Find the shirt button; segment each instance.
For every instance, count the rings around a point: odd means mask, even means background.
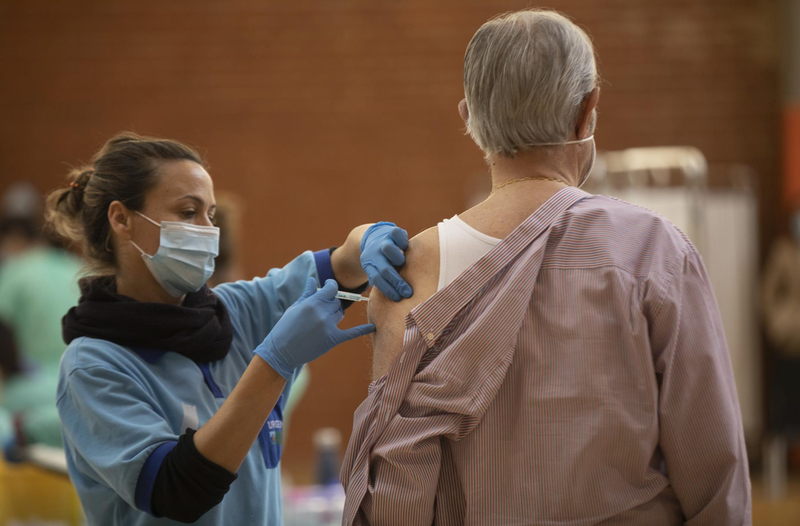
[[[429,341],[433,341],[435,339],[435,335],[433,333],[429,333],[426,335],[426,339]]]
[[[390,416],[387,414],[384,419],[385,423],[388,423],[390,419]]]
[[[404,352],[400,355],[399,364],[402,364],[404,360],[406,353]]]

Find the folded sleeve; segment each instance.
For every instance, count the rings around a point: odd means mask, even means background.
[[[204,457],[196,448],[193,441],[195,430],[188,429],[176,444],[166,443],[159,446],[147,461],[137,484],[137,501],[141,499],[140,506],[154,516],[165,517],[184,523],[193,523],[223,500],[237,476]]]
[[[112,489],[134,508],[149,512],[140,496],[137,503],[136,490],[140,474],[151,455],[161,446],[163,451],[168,448],[164,444],[175,443],[179,438],[172,430],[165,416],[155,403],[149,392],[132,376],[120,370],[104,366],[73,369],[62,380],[57,401],[57,405],[62,424],[65,448],[69,449],[75,461],[75,467],[88,477]]]
[[[719,312],[700,256],[691,248],[685,256],[682,271],[663,282],[663,292],[651,321],[651,342],[656,372],[660,379],[660,441],[670,482],[675,491],[689,526],[712,524],[742,525],[750,523],[751,501],[749,478],[741,417],[732,367]]]
[[[234,326],[250,351],[261,343],[283,314],[302,294],[308,277],[318,278],[317,261],[313,253],[308,250],[282,268],[271,269],[266,276],[247,281],[241,281],[219,285],[212,290],[220,297],[228,309]]]
[[[353,524],[426,526],[433,523],[437,489],[442,459],[442,437],[434,433],[428,432],[415,436],[405,436],[402,441],[392,440],[385,440],[374,450],[370,460],[369,481],[369,488],[360,510],[361,522],[357,521]]]
[[[463,498],[453,493],[455,485],[440,485],[442,478],[453,477],[454,467],[448,463],[450,444],[461,440],[470,434],[479,424],[485,411],[482,403],[473,401],[480,397],[477,390],[460,390],[457,382],[428,372],[418,375],[409,388],[400,410],[386,417],[379,390],[374,391],[355,414],[353,431],[343,465],[342,480],[346,491],[345,524],[361,525],[431,525],[437,516],[461,517],[463,513]],[[448,384],[452,389],[449,394],[442,396],[442,391],[448,391]]]
[[[414,419],[392,415],[389,425],[376,442],[371,440],[380,427],[380,395],[373,392],[355,412],[353,431],[342,465],[341,477],[346,494],[343,524],[348,526],[385,525],[431,525],[434,519],[435,496],[438,483],[442,452],[441,437],[416,426],[413,436],[403,432],[404,424],[412,424]],[[415,422],[427,428],[428,422]]]

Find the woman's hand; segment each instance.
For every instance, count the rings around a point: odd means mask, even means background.
[[[331,263],[335,278],[340,285],[347,289],[356,289],[368,281],[370,286],[376,286],[387,297],[396,302],[412,296],[413,291],[396,270],[405,263],[404,251],[408,248],[408,236],[406,231],[389,222],[378,222],[380,223],[362,225],[353,229],[348,236],[344,244],[335,250],[331,256]]]
[[[360,260],[371,286],[376,286],[385,296],[393,301],[398,301],[412,296],[413,291],[406,281],[399,275],[397,269],[405,263],[404,251],[408,248],[408,236],[406,231],[389,222],[379,222],[369,227],[363,235],[360,244],[361,253]]]
[[[314,360],[339,344],[375,331],[375,326],[371,323],[342,331],[337,327],[343,316],[341,302],[335,296],[339,287],[335,280],[328,280],[320,290],[316,290],[317,278],[308,278],[304,293],[283,315],[262,343],[253,352],[263,359],[284,378],[288,380],[299,366]]]

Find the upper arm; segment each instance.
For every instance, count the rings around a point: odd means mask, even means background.
[[[408,282],[414,292],[412,297],[398,302],[394,302],[385,297],[376,287],[372,287],[368,309],[368,320],[376,325],[376,332],[372,335],[373,355],[373,379],[377,379],[386,373],[402,347],[405,328],[405,318],[412,309],[436,293],[439,276],[439,248],[438,229],[434,227],[420,233],[409,241],[409,246],[405,253],[406,261],[399,274]]]
[[[673,277],[653,321],[652,341],[656,370],[662,374],[659,409],[660,446],[663,452],[670,482],[675,490],[687,519],[719,518],[732,523],[744,513],[750,498],[746,456],[741,418],[730,358],[718,309],[700,257],[692,249],[687,253],[682,271]]]

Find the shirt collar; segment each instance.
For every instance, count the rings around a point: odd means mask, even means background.
[[[590,194],[572,186],[561,190],[550,198],[496,246],[446,287],[436,293],[430,298],[411,310],[409,316],[417,326],[428,347],[433,347],[445,328],[452,320],[474,297],[487,283],[490,279],[510,263],[521,252],[545,231],[560,214]]]

